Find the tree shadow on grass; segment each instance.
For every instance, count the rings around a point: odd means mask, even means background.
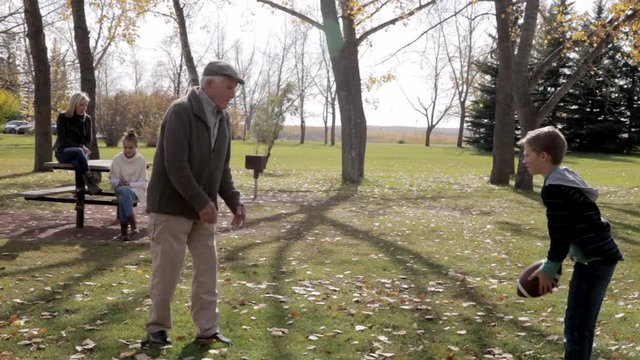
[[[475,276],[451,268],[429,258],[423,254],[384,238],[370,231],[366,231],[332,218],[328,214],[329,210],[352,199],[358,188],[345,186],[327,200],[320,203],[304,204],[296,211],[280,213],[250,222],[249,226],[260,223],[279,222],[302,215],[303,217],[290,222],[298,225],[288,227],[270,240],[231,248],[224,258],[228,261],[238,260],[240,254],[253,248],[281,243],[275,251],[271,265],[274,274],[279,274],[280,269],[284,268],[292,247],[298,242],[305,240],[305,235],[318,226],[324,225],[337,230],[343,235],[368,243],[372,247],[377,248],[399,267],[409,274],[418,291],[423,294],[427,294],[429,290],[429,279],[416,267],[407,266],[407,259],[412,259],[416,264],[437,276],[447,278],[457,286],[452,289],[454,293],[453,298],[470,302],[480,311],[490,313],[482,323],[469,321],[471,329],[468,333],[469,341],[484,349],[501,344],[497,340],[491,339],[487,335],[487,323],[502,323],[510,329],[509,333],[528,333],[528,342],[535,346],[544,343],[549,335],[548,330],[539,325],[527,326],[514,322],[507,323],[498,314],[509,311],[503,308],[499,308],[474,288],[476,284],[471,284],[466,280]],[[274,301],[270,321],[276,326],[286,326],[287,313]],[[275,353],[279,354],[279,359],[293,359],[296,357],[288,351],[288,347],[282,345],[282,340],[273,343]],[[273,293],[284,295],[286,290],[285,276],[274,276],[276,283]],[[418,324],[427,327],[434,325],[421,318]],[[505,345],[507,351],[522,351],[519,349],[510,349]],[[230,264],[232,268],[240,264]],[[445,316],[439,313],[439,317]]]
[[[12,179],[24,177],[29,176],[34,174],[34,172],[25,172],[21,173],[16,173],[0,176],[0,181],[8,179]]]

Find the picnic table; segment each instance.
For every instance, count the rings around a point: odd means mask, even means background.
[[[69,185],[58,187],[28,191],[20,193],[25,200],[66,203],[74,203],[76,212],[76,228],[84,228],[84,212],[86,204],[97,205],[117,206],[118,202],[113,191],[103,189],[103,191],[95,195],[90,195],[84,191],[76,191],[75,185]],[[89,170],[93,172],[108,173],[110,170],[111,160],[106,160],[99,159],[95,160],[88,160]],[[47,162],[43,166],[56,170],[70,170],[73,174],[74,169],[72,164],[66,164],[55,162]],[[110,188],[108,180],[105,184]],[[134,202],[134,206],[137,206],[137,202]],[[147,163],[147,168],[151,165]]]

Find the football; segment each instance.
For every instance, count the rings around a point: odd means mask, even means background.
[[[533,298],[541,296],[546,294],[550,292],[542,293],[539,290],[539,282],[537,277],[530,280],[528,278],[537,270],[541,267],[545,260],[540,260],[531,264],[524,269],[521,273],[517,281],[517,292],[518,296],[522,297]],[[556,282],[553,287],[557,287],[557,278]]]

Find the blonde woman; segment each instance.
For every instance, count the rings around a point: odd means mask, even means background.
[[[61,163],[73,164],[76,174],[75,179],[76,187],[76,191],[84,191],[86,184],[89,194],[94,195],[99,193],[103,190],[98,187],[97,182],[89,170],[88,161],[87,157],[90,153],[89,147],[91,146],[92,136],[91,118],[85,113],[90,100],[87,94],[83,92],[79,92],[72,95],[70,99],[69,104],[65,112],[60,113],[56,122],[57,126],[57,138],[53,148],[56,159]]]

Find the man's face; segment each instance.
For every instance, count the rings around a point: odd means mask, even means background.
[[[212,79],[206,82],[203,89],[207,95],[215,104],[218,109],[221,110],[225,109],[229,103],[235,96],[238,83],[235,79],[228,77],[221,77],[215,80]]]

